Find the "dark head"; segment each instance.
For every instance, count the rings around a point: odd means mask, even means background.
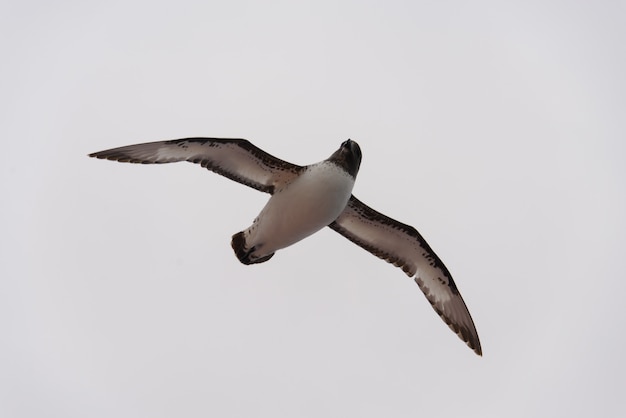
[[[347,141],[343,142],[338,150],[332,154],[329,160],[337,164],[346,170],[352,177],[356,178],[360,165],[362,156],[359,144],[349,139]]]

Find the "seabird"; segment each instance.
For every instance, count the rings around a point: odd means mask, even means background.
[[[269,260],[277,250],[288,247],[327,226],[376,256],[402,269],[408,276],[413,278],[439,316],[476,354],[482,355],[481,345],[473,320],[449,271],[416,229],[375,211],[351,194],[360,165],[362,155],[358,143],[348,139],[326,160],[304,167],[281,160],[260,149],[245,139],[203,138],[186,138],[138,144],[92,153],[90,157],[133,163],[156,164],[186,161],[197,164],[237,182],[270,194],[270,199],[250,227],[233,235],[231,245],[238,259],[245,264],[261,263]]]

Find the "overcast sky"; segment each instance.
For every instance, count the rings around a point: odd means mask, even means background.
[[[7,1],[0,6],[0,130],[4,150],[0,153],[0,417],[489,417],[626,416],[624,394],[626,309],[624,305],[626,106],[626,4],[622,1],[447,1],[175,2],[125,1]],[[450,269],[477,325],[485,356],[480,359],[444,325],[411,279],[328,229],[282,251],[263,265],[243,266],[230,249],[230,235],[248,227],[269,197],[190,164],[142,166],[89,159],[87,153],[123,145],[190,136],[243,137],[277,157],[302,165],[325,159],[348,137],[360,143],[364,158],[353,194],[371,206],[418,229]]]

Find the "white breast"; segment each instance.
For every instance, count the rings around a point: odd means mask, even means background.
[[[354,179],[342,169],[333,163],[325,161],[308,167],[306,171],[282,189],[275,192],[250,228],[246,231],[248,247],[257,246],[262,248],[263,253],[270,253],[293,244],[302,239],[314,233],[333,222],[341,213],[345,207],[351,195],[354,184]]]

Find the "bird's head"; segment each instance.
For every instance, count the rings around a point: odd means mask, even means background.
[[[338,150],[331,155],[330,159],[342,167],[352,176],[356,178],[360,166],[362,155],[359,145],[354,141],[348,139],[347,141],[343,142]]]

